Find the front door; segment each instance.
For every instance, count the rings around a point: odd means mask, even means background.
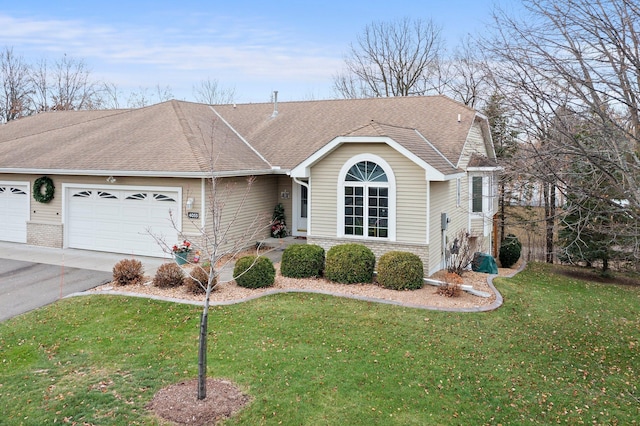
[[[293,185],[294,192],[293,203],[293,210],[295,221],[293,225],[292,234],[295,236],[306,236],[307,234],[309,205],[308,202],[308,189],[305,185],[300,185],[294,182]]]

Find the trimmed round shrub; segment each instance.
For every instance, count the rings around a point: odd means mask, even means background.
[[[286,248],[283,253],[280,267],[281,273],[284,277],[301,278],[317,277],[321,276],[324,268],[324,260],[325,252],[323,248],[317,245],[309,244],[294,244]]]
[[[206,286],[208,285],[209,273],[208,267],[203,265],[195,265],[188,274],[185,274],[184,281],[185,288],[187,292],[196,295],[204,295],[206,292]],[[212,284],[213,288],[212,291],[216,289],[216,284],[215,280]]]
[[[113,281],[117,283],[117,285],[123,286],[125,285],[141,283],[144,278],[144,271],[142,263],[138,260],[134,259],[123,259],[115,264],[112,270],[113,274]]]
[[[394,290],[413,290],[422,288],[424,284],[424,270],[422,260],[416,255],[410,252],[392,251],[384,254],[380,257],[377,268],[377,281],[383,287]]]
[[[153,285],[160,288],[171,288],[178,287],[183,284],[184,273],[181,267],[176,264],[172,262],[163,264],[159,267],[154,277],[153,281]]]
[[[325,278],[335,282],[348,284],[357,283],[370,283],[373,279],[373,273],[375,265],[375,256],[369,248],[361,244],[353,243],[348,243],[334,246],[327,252],[324,272]]]
[[[248,255],[238,259],[234,267],[233,276],[237,284],[242,287],[249,288],[261,288],[273,286],[275,279],[275,269],[272,262],[269,258],[262,256]]]
[[[519,259],[521,255],[521,250],[522,246],[520,242],[516,236],[512,234],[508,234],[502,244],[499,251],[499,259],[500,263],[503,268],[509,268],[515,264]]]

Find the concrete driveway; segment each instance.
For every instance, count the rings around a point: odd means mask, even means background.
[[[61,298],[73,293],[87,290],[112,280],[112,273],[108,272],[45,264],[9,259],[0,258],[0,322],[15,316],[52,303]]]

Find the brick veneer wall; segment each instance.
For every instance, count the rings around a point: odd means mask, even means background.
[[[63,225],[61,224],[41,222],[31,222],[27,222],[27,244],[31,245],[58,248],[63,248]]]
[[[333,246],[346,243],[357,243],[365,245],[373,252],[376,257],[376,262],[385,253],[391,251],[402,251],[414,253],[422,260],[425,274],[428,274],[429,256],[429,245],[421,244],[402,243],[382,241],[362,240],[346,240],[334,238],[319,237],[307,236],[307,244],[315,244],[321,247],[327,251]]]

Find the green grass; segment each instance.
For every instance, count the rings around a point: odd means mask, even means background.
[[[356,425],[495,424],[636,424],[640,423],[640,288],[588,283],[552,274],[545,265],[533,264],[513,279],[496,281],[506,303],[497,311],[477,314],[427,311],[312,294],[274,295],[238,305],[214,308],[210,314],[209,376],[230,378],[254,398],[250,405],[226,424]],[[161,424],[144,409],[156,391],[164,386],[196,376],[199,308],[130,297],[94,296],[68,299],[0,324],[0,425],[40,425],[69,422],[104,425]]]

